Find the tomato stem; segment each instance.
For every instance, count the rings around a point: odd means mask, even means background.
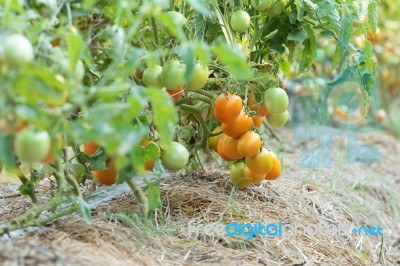
[[[135,181],[132,177],[131,179],[127,180],[126,182],[131,189],[135,196],[138,201],[140,209],[141,215],[143,218],[147,218],[150,213],[149,212],[148,200],[140,186]]]

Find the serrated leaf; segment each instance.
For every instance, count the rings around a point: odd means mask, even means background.
[[[207,4],[208,3],[203,0],[188,0],[188,1],[193,8],[198,12],[202,14],[207,17],[210,17],[211,15],[210,11],[207,5]]]
[[[73,73],[75,70],[75,68],[79,59],[82,54],[83,53],[85,44],[81,36],[76,32],[72,32],[67,35],[67,46],[69,57],[70,63],[69,61],[70,71]]]
[[[302,28],[294,30],[292,30],[287,37],[287,39],[293,41],[298,42],[302,42],[308,38],[310,37],[309,33],[306,29]]]
[[[346,16],[344,16],[341,21],[341,27],[339,37],[340,56],[344,56],[347,47],[350,41],[351,36],[352,32],[352,21],[350,17]]]
[[[195,35],[195,39],[202,40],[204,39],[204,36],[206,28],[206,21],[202,15],[198,14],[197,13],[194,17],[194,22],[193,20],[194,25]]]
[[[133,178],[135,175],[136,174],[132,167],[126,167],[119,170],[117,175],[116,184],[121,184]]]
[[[226,45],[219,45],[214,47],[213,51],[220,61],[227,66],[232,76],[236,79],[242,81],[250,79],[252,75],[251,69],[243,57],[239,55],[237,51],[235,51],[230,47]]]
[[[166,13],[160,15],[160,18],[163,24],[167,29],[170,34],[176,38],[181,42],[184,42],[185,40],[185,35],[183,31],[182,27],[170,14]]]
[[[161,208],[162,204],[161,200],[160,193],[158,186],[154,183],[150,183],[149,185],[148,183],[148,199],[149,209],[152,211],[154,211],[160,208]]]
[[[87,224],[91,224],[92,220],[91,211],[89,206],[87,202],[81,197],[79,197],[79,210],[84,220]]]
[[[300,62],[299,70],[299,74],[309,70],[310,66],[311,66],[313,61],[316,57],[317,50],[316,47],[316,38],[313,31],[310,27],[307,27],[307,30],[310,36],[308,39],[303,42],[304,47],[303,52],[302,58]]]
[[[161,145],[168,147],[172,141],[174,130],[174,125],[178,122],[178,118],[175,107],[168,93],[155,88],[148,88],[147,94],[151,102],[154,114],[154,122],[160,135]]]
[[[377,6],[375,1],[373,0],[369,3],[368,8],[368,24],[371,31],[373,35],[375,35],[377,28]]]
[[[304,1],[302,0],[295,0],[296,7],[297,11],[297,20],[299,21],[303,21],[303,18],[305,10],[304,5]]]

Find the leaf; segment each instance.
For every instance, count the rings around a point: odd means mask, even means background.
[[[178,122],[178,118],[175,107],[168,93],[164,91],[154,88],[149,88],[146,91],[149,98],[151,102],[154,114],[154,122],[157,128],[160,135],[161,145],[168,147],[172,141],[174,130],[174,125]]]
[[[204,39],[204,36],[206,28],[206,21],[202,15],[198,14],[197,13],[194,17],[194,25],[195,35],[195,39],[202,40]]]
[[[211,17],[211,14],[209,9],[205,1],[203,0],[188,0],[188,1],[193,8],[198,12],[202,14],[207,17]]]
[[[148,185],[148,199],[149,209],[152,211],[154,211],[162,207],[162,205],[159,188],[158,187],[155,183],[151,183],[149,184]]]
[[[72,31],[74,32],[70,32],[67,36],[67,47],[69,55],[70,64],[70,71],[73,73],[75,70],[76,65],[78,61],[84,50],[85,43],[81,37],[78,32]]]
[[[195,63],[196,60],[195,55],[193,51],[190,47],[186,47],[181,54],[183,59],[183,61],[186,67],[185,74],[185,81],[189,81],[189,80],[192,76],[194,71]]]
[[[181,42],[184,42],[185,40],[185,36],[182,27],[177,21],[177,20],[173,18],[170,14],[166,13],[160,15],[160,18],[162,22],[167,29],[170,34],[176,38]]]
[[[344,16],[341,21],[342,25],[340,31],[339,38],[340,56],[343,56],[350,41],[352,30],[352,21],[350,17],[346,16]]]
[[[126,167],[119,170],[117,176],[116,184],[121,184],[133,178],[136,174],[132,167]]]
[[[228,67],[228,69],[234,78],[238,80],[243,81],[250,79],[252,75],[251,69],[243,57],[239,55],[237,51],[235,51],[230,47],[226,45],[219,45],[214,47],[213,51],[220,61]]]
[[[304,48],[302,58],[300,62],[299,69],[299,73],[302,73],[309,70],[310,66],[311,66],[313,61],[316,57],[316,51],[317,53],[316,44],[316,38],[313,31],[310,27],[307,27],[307,31],[309,32],[310,36],[307,40],[303,42]]]
[[[310,37],[309,33],[306,29],[302,28],[301,28],[299,29],[298,29],[291,31],[287,37],[287,39],[293,41],[298,42],[302,42],[308,38]]]
[[[304,1],[302,0],[295,0],[295,2],[297,10],[297,20],[299,21],[303,21],[303,17],[305,12],[304,3]]]
[[[79,210],[84,220],[87,224],[91,224],[92,220],[91,211],[89,206],[87,202],[81,197],[79,197]]]
[[[368,24],[371,31],[373,35],[375,35],[377,28],[377,8],[376,1],[373,0],[369,3],[368,8]]]
[[[18,167],[14,159],[13,154],[13,136],[9,135],[8,136],[2,135],[4,134],[0,132],[0,166],[6,166],[16,168]]]

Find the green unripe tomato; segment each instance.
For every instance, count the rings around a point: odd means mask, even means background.
[[[244,162],[237,162],[239,163],[234,163],[234,164],[230,166],[230,176],[232,184],[239,188],[240,189],[246,188],[251,184],[250,180],[247,179],[244,174],[245,164]]]
[[[208,80],[209,72],[208,67],[200,64],[196,64],[194,68],[193,74],[186,86],[188,90],[195,91],[197,91],[204,87]]]
[[[178,60],[169,60],[164,66],[161,73],[161,81],[162,85],[166,87],[166,89],[171,90],[176,90],[185,85],[185,75],[186,67],[183,63],[182,65]]]
[[[70,66],[70,60],[66,58],[62,58],[61,60],[60,58],[60,68],[61,74],[67,78],[71,79],[77,82],[81,82],[83,80],[85,73],[85,68],[84,63],[80,60],[77,61],[75,68],[75,69],[72,73]]]
[[[163,69],[160,65],[151,65],[153,66],[149,66],[143,73],[142,79],[144,84],[147,86],[153,86],[158,88],[162,88],[163,86],[161,80],[161,73]]]
[[[286,124],[289,119],[289,113],[286,109],[286,111],[280,114],[272,115],[268,115],[266,118],[269,124],[274,128],[281,128]]]
[[[289,99],[287,94],[286,91],[281,88],[270,88],[265,92],[264,97],[264,102],[270,114],[280,114],[287,110],[289,103]]]
[[[267,10],[271,5],[273,1],[274,0],[251,0],[251,4],[254,9],[260,12]]]
[[[161,154],[161,161],[164,167],[169,170],[173,171],[177,171],[182,169],[187,165],[189,158],[189,153],[187,149],[181,144],[177,142],[172,142],[168,148],[163,150]]]
[[[231,26],[234,31],[239,32],[245,32],[250,26],[250,18],[249,14],[245,11],[241,10],[234,12],[231,18]]]
[[[28,162],[38,162],[44,159],[48,154],[50,150],[51,141],[48,132],[44,131],[37,132],[30,129],[26,129],[16,134],[15,142],[15,151],[20,160]]]
[[[274,2],[271,6],[268,11],[268,15],[272,17],[278,16],[282,14],[285,7],[285,5],[284,1],[280,0]]]
[[[25,36],[18,34],[12,34],[14,35],[7,36],[4,41],[3,46],[3,54],[6,60],[10,63],[14,65],[23,65],[33,60],[34,56],[34,51],[33,47],[31,43]]]

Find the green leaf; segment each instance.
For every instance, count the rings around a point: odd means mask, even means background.
[[[316,57],[316,51],[317,53],[316,44],[316,38],[313,31],[310,27],[307,27],[307,30],[310,36],[307,40],[303,42],[304,47],[303,52],[302,58],[300,62],[299,69],[299,73],[302,73],[308,71],[311,66],[313,61]]]
[[[377,8],[376,1],[373,0],[369,3],[368,8],[368,24],[371,31],[373,35],[375,35],[377,28]]]
[[[297,20],[299,21],[303,21],[303,17],[305,12],[304,3],[304,1],[302,0],[295,0],[295,2],[297,10]]]
[[[251,70],[244,57],[240,56],[238,52],[234,50],[230,47],[226,45],[219,45],[214,47],[213,51],[220,61],[228,67],[228,69],[234,78],[238,80],[243,81],[247,80],[251,78],[252,74]]]
[[[172,142],[175,124],[178,122],[178,117],[176,111],[175,106],[170,97],[166,92],[159,89],[153,88],[149,88],[146,91],[149,98],[151,102],[154,114],[154,122],[157,128],[160,135],[161,145],[168,147],[171,142]]]
[[[116,184],[121,184],[133,178],[136,174],[132,167],[126,167],[119,170],[117,175]]]
[[[198,14],[197,13],[194,17],[194,22],[193,20],[194,25],[195,35],[194,33],[195,39],[202,40],[204,39],[204,36],[206,28],[206,21],[202,15]]]
[[[207,17],[210,17],[211,15],[210,11],[206,3],[207,3],[206,1],[202,0],[188,0],[189,4],[198,12],[202,14]]]
[[[162,205],[159,188],[158,187],[155,183],[151,183],[149,184],[148,185],[148,199],[149,209],[152,211],[154,211],[162,207]]]
[[[340,31],[339,38],[340,56],[344,56],[347,47],[350,41],[351,36],[352,32],[352,21],[350,17],[346,16],[344,16],[341,21],[342,25]]]
[[[169,14],[167,13],[165,13],[160,15],[160,18],[162,22],[166,28],[169,33],[176,38],[181,42],[184,42],[186,38],[181,25]]]
[[[91,224],[92,220],[91,211],[87,202],[81,197],[79,197],[79,210],[84,220],[87,224]]]
[[[302,42],[308,38],[310,37],[309,33],[306,29],[302,28],[294,30],[292,30],[287,37],[287,39],[293,41],[298,42]]]
[[[186,47],[186,49],[183,49],[182,54],[183,61],[186,66],[185,75],[185,81],[187,81],[187,83],[192,76],[194,71],[195,63],[196,60],[195,55],[191,47]]]
[[[74,32],[70,32],[67,36],[67,47],[69,55],[70,64],[70,71],[74,73],[76,65],[84,50],[85,43],[79,34],[80,33]]]

